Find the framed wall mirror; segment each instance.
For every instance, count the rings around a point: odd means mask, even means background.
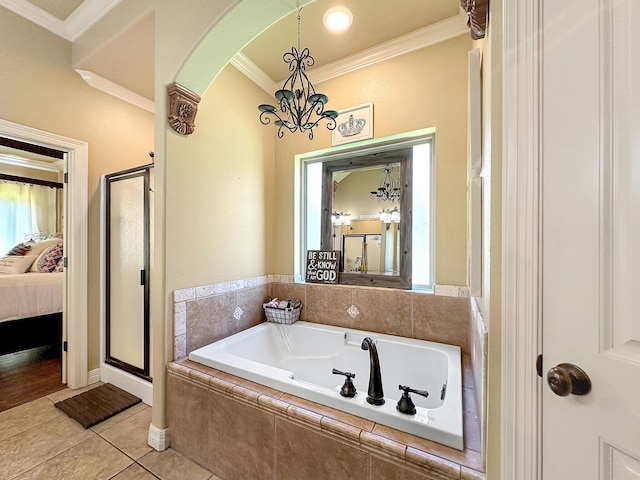
[[[406,148],[348,157],[322,163],[321,249],[341,251],[339,283],[351,285],[364,285],[408,289],[412,288],[412,158],[413,148]]]

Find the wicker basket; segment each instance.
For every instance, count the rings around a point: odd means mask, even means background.
[[[301,301],[298,300],[291,303],[291,306],[287,308],[280,308],[263,304],[263,308],[268,322],[291,325],[292,324],[299,320],[302,306]]]

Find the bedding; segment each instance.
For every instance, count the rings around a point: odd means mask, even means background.
[[[64,272],[41,273],[28,272],[21,274],[0,274],[0,322],[39,316],[62,312],[63,310]]]

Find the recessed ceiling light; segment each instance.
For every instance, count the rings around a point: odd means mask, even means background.
[[[328,30],[335,32],[342,32],[349,28],[352,22],[353,18],[352,12],[348,8],[340,6],[330,8],[326,11],[323,17],[323,23]]]

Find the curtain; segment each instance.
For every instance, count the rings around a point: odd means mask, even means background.
[[[25,235],[42,232],[56,232],[56,214],[57,210],[56,201],[56,188],[1,181],[0,186],[0,256],[4,254],[16,244],[25,240]]]

